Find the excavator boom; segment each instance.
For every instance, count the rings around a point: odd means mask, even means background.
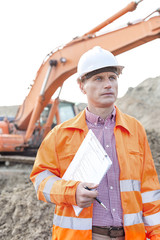
[[[20,108],[17,115],[15,120],[18,128],[25,131],[28,125],[38,97],[42,89],[42,86],[50,68],[50,74],[46,83],[45,88],[43,91],[43,98],[41,95],[40,106],[37,116],[38,117],[58,87],[62,86],[63,82],[69,77],[76,72],[77,63],[81,55],[88,50],[94,46],[99,45],[104,48],[109,50],[115,55],[117,55],[153,40],[160,37],[160,16],[156,16],[151,18],[147,21],[141,21],[135,24],[131,24],[125,27],[102,35],[98,36],[93,35],[93,37],[89,36],[84,36],[84,38],[76,39],[66,45],[62,48],[58,49],[49,56],[47,60],[43,62],[38,72],[31,90],[28,95],[23,104]],[[57,63],[51,67],[51,60]]]

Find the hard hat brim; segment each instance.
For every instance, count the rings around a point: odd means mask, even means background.
[[[109,66],[101,68],[98,68],[91,71],[88,71],[80,75],[80,73],[77,77],[78,80],[82,80],[84,77],[86,75],[90,73],[95,72],[98,70],[100,70],[100,72],[103,72],[103,68],[105,73],[107,71],[105,69],[109,68],[107,69],[116,68],[117,71],[116,72],[117,76],[118,75],[122,74],[122,69],[123,71],[124,66],[116,65],[118,66]]]

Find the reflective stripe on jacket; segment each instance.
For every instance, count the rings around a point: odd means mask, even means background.
[[[50,132],[42,143],[38,151],[35,163],[30,177],[35,187],[37,194],[39,200],[56,204],[53,225],[52,240],[92,240],[92,206],[88,208],[83,209],[79,216],[76,218],[72,205],[76,205],[75,194],[77,186],[80,182],[72,181],[66,181],[61,179],[65,171],[69,165],[83,140],[88,132],[88,128],[85,119],[85,111],[83,111],[74,118],[57,126]],[[116,125],[114,131],[116,142],[116,147],[118,159],[120,167],[120,181],[121,199],[124,217],[125,240],[143,240],[147,237],[153,240],[160,240],[160,187],[157,174],[154,165],[147,139],[145,131],[141,124],[133,118],[123,113],[116,107]]]

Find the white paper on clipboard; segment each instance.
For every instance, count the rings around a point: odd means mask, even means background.
[[[92,131],[90,129],[86,136],[79,148],[74,158],[67,169],[62,178],[62,179],[67,180],[72,180],[91,183],[99,184],[101,181],[106,172],[108,171],[112,164],[112,162],[99,141]],[[76,215],[78,216],[82,210],[82,209],[77,206],[73,206]]]

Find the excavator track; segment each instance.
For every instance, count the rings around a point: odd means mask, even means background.
[[[11,163],[15,163],[16,165],[16,163],[27,164],[32,164],[32,166],[35,160],[35,157],[28,156],[12,155],[0,155],[0,162],[5,162],[7,166],[8,165]]]

